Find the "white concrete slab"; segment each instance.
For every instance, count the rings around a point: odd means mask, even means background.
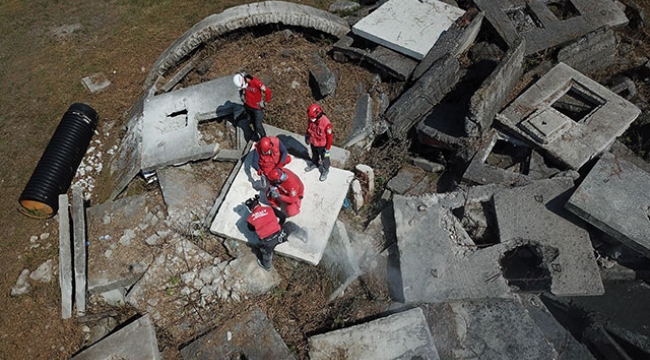
[[[456,19],[464,14],[464,10],[436,0],[390,0],[356,23],[352,29],[353,33],[396,51],[412,57],[418,60],[422,60],[443,32],[447,30]]]
[[[304,159],[296,157],[286,167],[298,175],[306,186],[300,214],[287,219],[306,230],[308,235],[307,244],[290,235],[288,242],[278,245],[275,249],[277,253],[307,262],[316,266],[320,261],[353,177],[353,173],[349,171],[331,167],[327,180],[323,183],[318,180],[320,173],[315,170],[306,174],[304,168],[308,165]],[[230,189],[224,199],[210,227],[210,231],[215,234],[228,237],[253,244],[257,243],[258,239],[255,233],[248,230],[247,223],[248,211],[244,204],[245,200],[259,193],[262,198],[262,202],[267,203],[263,191],[254,190],[252,182],[259,179],[252,169],[252,153],[249,152]]]
[[[216,144],[207,144],[201,140],[201,136],[198,130],[198,115],[210,112],[217,113],[217,109],[230,108],[237,105],[241,105],[237,89],[233,86],[231,76],[226,76],[173,92],[159,95],[146,99],[144,103],[142,122],[142,153],[141,168],[146,171],[160,168],[170,165],[178,165],[188,161],[208,158],[213,155]]]

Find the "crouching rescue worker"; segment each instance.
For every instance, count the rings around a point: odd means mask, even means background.
[[[330,151],[333,139],[333,134],[331,122],[324,114],[321,107],[317,104],[313,104],[308,107],[308,125],[305,137],[305,142],[310,145],[312,155],[311,160],[311,164],[305,168],[306,173],[318,167],[321,174],[319,178],[320,181],[325,181],[328,175],[330,166]]]
[[[282,169],[276,168],[271,170],[267,176],[270,184],[266,194],[269,202],[274,207],[282,209],[283,207],[287,210],[284,211],[289,217],[297,215],[300,211],[301,203],[304,193],[304,185],[297,175],[288,169]]]
[[[279,138],[271,136],[268,137],[264,137],[254,145],[256,150],[253,154],[252,166],[256,170],[258,175],[268,177],[268,173],[275,168],[282,168],[287,164],[291,162],[291,157],[288,153],[286,148]]]
[[[247,219],[249,231],[255,231],[261,242],[259,249],[261,256],[257,261],[259,265],[267,271],[271,271],[271,266],[274,248],[279,244],[287,241],[287,233],[282,229],[286,216],[280,211],[271,207],[263,205],[259,203],[259,195],[255,195],[255,197],[248,199],[245,203],[250,213]]]

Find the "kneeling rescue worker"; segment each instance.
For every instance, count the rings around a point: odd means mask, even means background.
[[[247,219],[249,231],[255,231],[260,239],[261,244],[259,248],[262,257],[257,260],[259,265],[267,271],[271,271],[271,265],[273,257],[273,250],[277,245],[286,241],[288,236],[282,227],[287,217],[280,211],[271,207],[263,205],[259,203],[259,195],[255,195],[255,197],[248,199],[245,203],[250,213]]]
[[[282,169],[276,168],[271,170],[267,176],[271,184],[266,194],[268,200],[271,205],[278,208],[282,208],[283,204],[286,208],[286,213],[289,217],[297,215],[300,211],[301,204],[304,194],[304,185],[298,176],[289,169]]]

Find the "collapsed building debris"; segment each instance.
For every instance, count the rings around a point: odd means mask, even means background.
[[[357,57],[376,66],[379,73],[398,80],[401,93],[391,104],[378,104],[369,90],[359,91],[352,129],[341,137],[343,146],[331,148],[332,167],[327,182],[319,182],[317,174],[304,172],[310,154],[302,135],[265,124],[268,135],[279,137],[294,158],[286,167],[299,175],[306,187],[302,210],[287,223],[290,234],[289,241],[276,247],[276,253],[320,268],[332,286],[326,291],[328,304],[342,298],[354,283],[372,279],[387,284],[392,310],[407,304],[424,306],[388,315],[388,306],[372,314],[373,320],[355,318],[355,326],[324,325],[300,339],[309,342],[309,358],[384,359],[419,356],[430,360],[482,355],[499,359],[552,358],[593,359],[585,347],[557,323],[535,294],[562,296],[601,296],[605,291],[589,234],[599,232],[565,210],[565,206],[593,225],[648,255],[648,249],[634,224],[620,229],[584,210],[577,202],[594,184],[612,186],[648,175],[603,156],[573,195],[578,172],[561,172],[567,168],[578,170],[603,153],[640,113],[637,107],[565,64],[537,68],[540,79],[520,95],[526,56],[576,39],[556,56],[590,72],[605,67],[612,56],[613,27],[626,23],[619,10],[598,0],[594,5],[615,18],[592,14],[583,2],[511,4],[508,20],[523,21],[530,26],[549,25],[547,29],[517,27],[517,37],[499,19],[505,0],[495,4],[476,1],[481,11],[457,8],[435,0],[402,2],[391,0],[381,4],[350,28],[345,20],[323,11],[296,4],[272,1],[232,8],[202,20],[169,47],[154,64],[145,82],[146,93],[134,108],[112,171],[116,186],[111,198],[116,198],[139,171],[156,170],[163,206],[148,203],[147,196],[126,197],[88,209],[89,241],[103,234],[103,225],[121,226],[118,242],[101,242],[88,250],[90,294],[117,291],[136,312],[145,314],[172,339],[181,339],[188,330],[198,337],[180,350],[184,358],[296,358],[293,347],[287,347],[271,311],[258,306],[229,322],[201,321],[223,303],[237,304],[266,294],[285,280],[275,268],[270,273],[258,267],[253,249],[259,239],[245,226],[248,213],[244,201],[262,190],[262,180],[251,170],[250,133],[225,121],[228,134],[209,133],[202,127],[242,113],[242,105],[229,75],[180,89],[179,82],[199,64],[196,49],[225,33],[243,27],[269,23],[312,28],[338,38],[328,55],[340,62]],[[416,130],[419,147],[460,151],[468,164],[445,163],[446,167],[417,154],[409,154],[418,167],[404,164],[388,178],[377,178],[378,190],[387,189],[380,201],[382,212],[362,231],[353,223],[372,206],[376,178],[371,168],[358,165],[356,180],[348,162],[371,148],[384,132],[403,141]],[[464,55],[483,29],[484,15],[507,42],[507,50],[485,41],[480,45],[499,49],[488,66],[472,69]],[[313,54],[311,101],[337,95],[338,80],[319,54]],[[402,23],[413,20],[432,37],[415,36],[419,47],[414,48],[393,28],[377,31],[377,20],[384,29],[389,19]],[[599,190],[600,208],[611,212],[613,201]],[[577,33],[549,36],[571,24],[580,25]],[[574,13],[574,6],[581,14],[562,24],[550,18]],[[627,190],[628,205],[637,206],[643,195]],[[620,176],[609,183],[593,178],[608,171]],[[227,249],[218,255],[206,249],[212,240]],[[596,42],[604,47],[577,56],[586,45]],[[648,219],[646,208],[634,212],[634,220]],[[370,303],[385,295],[365,289]],[[100,277],[94,276],[113,267],[117,274]],[[347,205],[355,214],[338,215]],[[236,162],[218,169],[219,160]],[[164,75],[170,77],[157,96]],[[210,173],[210,181],[202,181],[202,173]],[[129,251],[136,260],[121,257]]]

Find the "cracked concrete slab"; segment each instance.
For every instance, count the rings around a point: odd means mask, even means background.
[[[144,102],[143,113],[141,121],[142,142],[141,147],[141,169],[145,171],[153,170],[172,165],[179,165],[189,161],[205,159],[212,157],[218,148],[218,143],[207,143],[201,138],[201,134],[198,129],[199,117],[208,112],[218,112],[218,109],[241,103],[237,89],[232,86],[232,79],[229,75],[176,91],[147,98]]]
[[[599,229],[646,256],[650,256],[650,197],[647,190],[650,185],[650,174],[620,157],[608,153],[603,155],[568,201],[566,208],[570,211]]]

